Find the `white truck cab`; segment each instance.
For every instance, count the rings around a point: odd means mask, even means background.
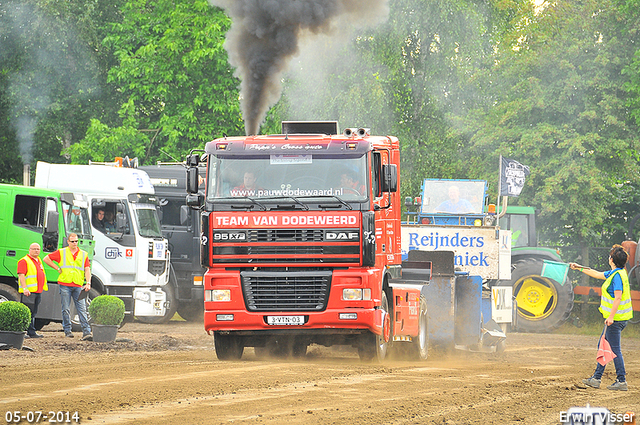
[[[163,236],[156,210],[157,202],[152,184],[147,174],[143,170],[106,165],[78,165],[37,162],[35,186],[45,188],[85,193],[89,201],[92,228],[95,241],[95,251],[92,264],[92,287],[101,294],[115,295],[125,302],[127,316],[152,319],[163,317],[168,312],[166,289],[169,273],[169,254],[167,241]],[[96,218],[101,211],[101,222]]]

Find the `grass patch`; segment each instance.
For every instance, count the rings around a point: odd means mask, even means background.
[[[563,334],[590,335],[599,336],[602,332],[604,325],[604,321],[601,316],[599,319],[591,319],[579,322],[582,326],[578,328],[575,324],[576,321],[570,319],[556,330],[552,333]],[[622,338],[627,338],[640,339],[640,324],[636,324],[628,323],[627,326],[622,333]],[[640,314],[640,312],[636,312],[635,314]]]

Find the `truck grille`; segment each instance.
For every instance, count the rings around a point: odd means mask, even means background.
[[[166,265],[167,261],[165,260],[149,260],[148,269],[149,273],[155,276],[158,276],[164,273],[166,269]]]
[[[211,262],[219,264],[280,264],[284,263],[331,264],[359,264],[361,260],[361,254],[360,229],[246,229],[246,238],[237,241],[229,242],[213,242],[211,250]],[[359,235],[353,240],[345,240],[329,239],[326,233],[339,234],[346,234],[346,232]]]
[[[331,271],[295,272],[266,272],[246,271],[241,273],[242,285],[246,306],[249,311],[263,311],[267,312],[280,311],[322,311],[326,308],[331,280]]]
[[[322,229],[253,229],[248,231],[248,242],[284,242],[288,241],[293,242],[322,242],[324,237],[324,233]]]

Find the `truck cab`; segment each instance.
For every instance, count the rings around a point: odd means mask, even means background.
[[[274,135],[220,138],[207,143],[204,155],[194,153],[188,157],[188,204],[202,209],[201,262],[207,269],[204,278],[204,329],[213,334],[217,356],[222,359],[240,358],[245,346],[256,347],[257,351],[289,347],[297,355],[305,353],[310,342],[324,345],[345,344],[356,346],[362,358],[384,357],[390,330],[389,301],[392,297],[389,281],[401,274],[400,241],[400,207],[398,187],[399,143],[395,137],[370,136],[367,129],[348,129],[338,135],[336,122],[334,130],[284,129],[282,134]],[[206,193],[198,193],[198,173],[195,167],[204,156],[207,163]],[[417,317],[418,309],[413,307],[412,312]]]
[[[37,162],[35,186],[60,190],[76,190],[86,194],[90,206],[91,224],[95,242],[95,251],[92,269],[92,289],[96,291],[91,295],[108,294],[117,296],[125,302],[126,312],[129,319],[134,316],[142,319],[163,317],[167,312],[166,293],[169,271],[169,253],[166,241],[163,237],[156,209],[157,201],[153,187],[146,173],[140,170],[106,165],[87,165],[53,164]],[[100,211],[106,216],[113,215],[115,221],[108,226],[97,221],[97,216]]]
[[[179,315],[186,320],[191,321],[202,320],[204,304],[203,276],[206,270],[200,265],[200,217],[199,212],[188,207],[186,203],[186,165],[182,163],[159,163],[155,165],[138,167],[148,174],[153,185],[158,199],[158,210],[164,236],[168,241],[171,254],[171,266],[169,282],[174,292],[171,302],[175,304],[176,309]],[[199,167],[200,188],[204,194],[205,167]]]
[[[0,266],[0,301],[19,301],[17,277],[17,262],[28,253],[30,245],[35,242],[41,245],[41,257],[67,245],[66,238],[71,232],[78,235],[79,247],[89,253],[90,260],[92,260],[95,244],[89,217],[87,198],[81,194],[24,186],[0,184],[0,251],[2,255],[2,262]],[[50,321],[62,321],[59,293],[57,289],[57,280],[59,273],[44,264],[45,272],[49,288],[43,295],[36,319],[36,325],[39,329]]]

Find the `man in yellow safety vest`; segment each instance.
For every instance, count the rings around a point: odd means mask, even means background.
[[[615,382],[606,388],[613,390],[627,391],[628,387],[624,362],[621,350],[621,334],[629,320],[633,318],[633,310],[628,277],[625,267],[628,255],[621,245],[614,245],[610,251],[609,258],[610,271],[601,272],[570,262],[571,269],[577,269],[591,277],[605,281],[602,286],[601,300],[599,310],[603,314],[605,327],[603,331],[606,341],[611,345],[611,351],[615,354],[614,363],[617,377]],[[584,384],[594,388],[599,388],[602,376],[604,372],[606,363],[598,362],[593,376],[583,380]]]
[[[43,262],[57,270],[60,274],[58,278],[58,284],[61,298],[62,310],[62,323],[65,334],[65,336],[73,338],[70,317],[70,306],[72,299],[75,305],[83,332],[83,340],[91,339],[91,329],[87,317],[85,298],[80,297],[82,291],[89,291],[91,288],[91,273],[89,257],[87,253],[78,247],[78,238],[77,234],[72,233],[67,238],[68,246],[60,249],[44,257]]]
[[[31,312],[31,322],[27,331],[27,337],[32,338],[41,338],[44,336],[37,333],[35,327],[35,319],[41,299],[41,295],[43,291],[47,291],[48,287],[45,274],[42,263],[39,257],[41,249],[40,245],[34,242],[30,245],[28,254],[19,260],[17,266],[17,270],[19,287],[18,289],[21,296],[21,302],[27,306]]]

